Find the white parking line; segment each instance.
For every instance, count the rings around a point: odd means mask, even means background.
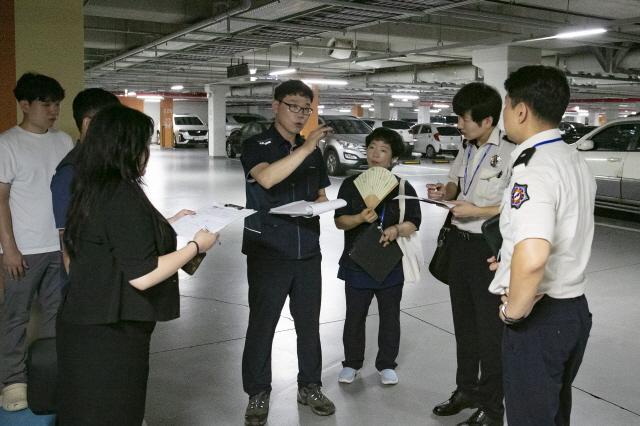
[[[595,225],[611,228],[623,230],[628,231],[636,232],[640,233],[640,228],[636,228],[618,225],[609,224],[600,222],[595,222]]]

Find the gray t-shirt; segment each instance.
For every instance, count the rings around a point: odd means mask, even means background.
[[[55,251],[60,249],[58,233],[54,221],[50,183],[56,167],[73,146],[72,138],[64,132],[52,129],[43,134],[35,134],[16,126],[0,134],[0,182],[10,184],[9,204],[16,243],[22,254],[35,254]]]

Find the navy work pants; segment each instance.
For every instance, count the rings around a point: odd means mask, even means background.
[[[584,296],[570,299],[555,299],[545,296],[534,307],[530,315],[520,323],[505,328],[503,339],[503,372],[507,418],[509,426],[558,426],[570,424],[571,401],[571,386],[582,361],[592,323],[587,301]]]
[[[321,384],[322,357],[319,330],[319,319],[321,303],[321,255],[309,259],[297,260],[287,260],[247,256],[247,271],[249,287],[249,302],[250,312],[242,363],[243,389],[250,396],[266,390],[271,391],[271,356],[273,339],[283,306],[288,295],[290,311],[293,318],[297,336],[298,384],[304,386],[314,383]]]

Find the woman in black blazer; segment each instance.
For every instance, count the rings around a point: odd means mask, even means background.
[[[66,248],[71,258],[68,289],[59,313],[57,327],[59,424],[63,426],[80,425],[138,426],[143,422],[148,374],[149,341],[156,322],[170,320],[179,317],[178,270],[198,254],[210,249],[218,236],[205,230],[200,230],[186,246],[176,251],[176,235],[169,223],[151,204],[141,187],[142,181],[149,155],[149,144],[154,122],[145,114],[118,104],[101,110],[92,120],[85,140],[79,149],[71,205],[64,237]]]

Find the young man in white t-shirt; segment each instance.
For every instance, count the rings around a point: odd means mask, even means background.
[[[64,90],[56,80],[46,76],[27,72],[18,80],[14,93],[24,117],[20,124],[0,134],[0,250],[2,254],[2,271],[4,278],[4,301],[0,333],[0,379],[2,383],[2,407],[9,412],[27,408],[26,387],[26,332],[32,300],[36,297],[43,313],[39,337],[55,337],[55,317],[61,300],[62,280],[62,261],[58,233],[55,226],[49,186],[57,164],[74,147],[71,137],[65,133],[51,128],[58,118],[60,103],[64,97]]]

